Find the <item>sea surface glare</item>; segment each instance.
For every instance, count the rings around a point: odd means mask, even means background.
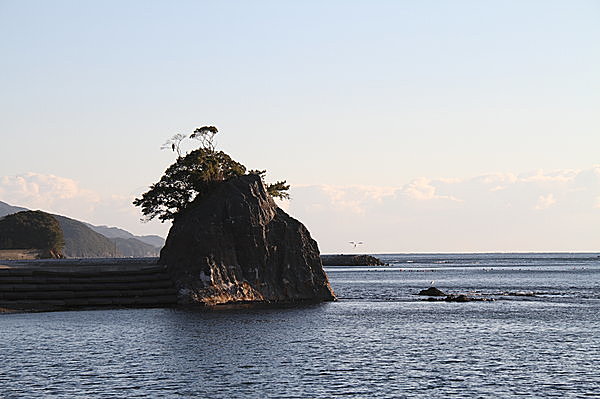
[[[326,267],[339,302],[281,309],[244,309],[201,312],[171,309],[108,310],[0,315],[0,398],[84,398],[187,397],[210,398],[405,398],[505,398],[509,397],[556,398],[600,398],[600,259],[597,254],[480,254],[472,255],[380,255],[390,267]],[[493,301],[460,303],[429,302],[415,293],[430,286],[432,280],[444,292],[497,299]]]

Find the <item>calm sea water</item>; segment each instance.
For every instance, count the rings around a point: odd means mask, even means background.
[[[326,268],[340,302],[283,309],[253,309],[200,312],[169,309],[114,310],[0,315],[0,398],[37,397],[76,398],[92,397],[309,398],[353,397],[368,398],[407,398],[600,397],[600,259],[597,254],[495,254],[487,255],[381,255],[390,267],[370,268]],[[461,303],[427,302],[414,294],[432,283],[443,291],[497,299],[493,301]]]

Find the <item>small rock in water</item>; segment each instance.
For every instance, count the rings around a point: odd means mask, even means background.
[[[447,302],[469,302],[473,300],[474,299],[462,294],[459,295],[448,295],[444,300]]]
[[[446,294],[440,290],[435,287],[430,287],[430,288],[423,290],[421,290],[418,294],[418,295],[429,296],[446,296]]]
[[[461,302],[482,301],[494,301],[494,299],[492,298],[488,298],[470,297],[464,294],[454,295],[451,294],[446,296],[446,298],[444,298],[444,301],[449,302]]]
[[[338,255],[321,255],[321,261],[324,266],[386,266],[386,264],[379,259],[375,257],[368,255],[347,255],[342,254]]]
[[[430,297],[425,300],[430,301],[457,302],[485,301],[494,301],[494,298],[471,297],[464,294],[445,294],[440,290],[434,287],[430,287],[429,289],[419,291],[419,295],[428,296]],[[435,297],[446,297],[444,298],[433,298]]]

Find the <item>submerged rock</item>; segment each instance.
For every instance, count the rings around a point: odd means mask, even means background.
[[[317,245],[304,225],[281,210],[267,193],[259,175],[245,175],[223,183],[212,193],[192,203],[189,208],[175,219],[158,262],[166,265],[179,291],[178,301],[182,304],[198,303],[208,305],[247,302],[287,303],[302,301],[332,301],[335,297],[322,266]]]
[[[418,293],[418,295],[429,296],[446,296],[447,294],[440,290],[435,287],[429,287],[428,289],[422,290]]]

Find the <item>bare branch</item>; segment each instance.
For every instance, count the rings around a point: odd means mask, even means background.
[[[171,149],[172,151],[177,153],[179,159],[181,156],[181,151],[180,147],[181,143],[186,137],[185,135],[178,133],[165,142],[161,147],[161,149]]]

